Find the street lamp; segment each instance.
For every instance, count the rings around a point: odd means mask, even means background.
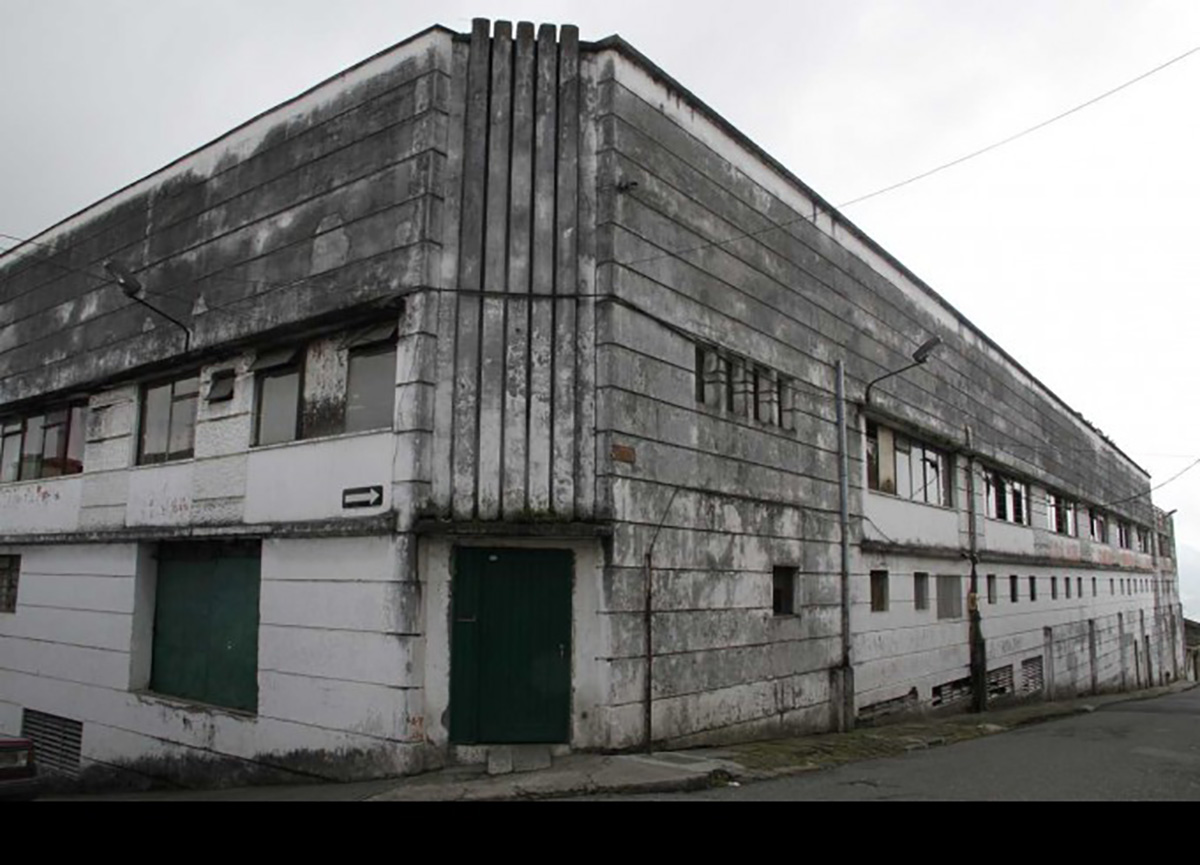
[[[869,405],[871,392],[874,386],[881,382],[923,365],[927,362],[937,348],[944,344],[940,337],[935,336],[919,347],[912,355],[914,363],[876,379],[868,384],[864,399],[864,404]]]

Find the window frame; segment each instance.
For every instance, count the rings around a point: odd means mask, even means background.
[[[914,607],[916,611],[926,612],[930,610],[930,576],[928,572],[914,572]]]
[[[1078,537],[1078,503],[1068,497],[1048,489],[1045,497],[1047,509],[1047,529],[1053,533],[1067,537]]]
[[[890,580],[888,571],[879,569],[870,571],[870,595],[871,609],[873,613],[889,611],[890,603]]]
[[[374,432],[394,431],[396,423],[396,398],[397,382],[396,365],[398,350],[397,339],[393,336],[389,339],[356,345],[352,345],[347,348],[346,365],[346,404],[342,425],[342,434],[347,435]],[[355,358],[374,357],[389,353],[393,359],[391,381],[391,399],[387,425],[351,430],[349,425],[350,419],[350,397],[352,390],[352,380],[353,362]],[[303,390],[301,381],[301,397],[299,414],[303,415]]]
[[[19,601],[21,562],[21,555],[0,555],[0,615],[16,615]]]
[[[777,565],[772,567],[772,618],[793,618],[797,616],[796,594],[799,569],[795,566]]]
[[[254,386],[255,386],[252,447],[257,448],[288,445],[302,441],[302,422],[304,411],[305,365],[303,349],[297,347],[291,359],[285,362],[259,368],[254,370]],[[262,442],[263,399],[265,391],[264,382],[276,378],[281,378],[296,374],[296,406],[292,438],[284,440],[266,443]]]
[[[1028,527],[1032,526],[1031,513],[1031,492],[1029,483],[1018,479],[999,470],[985,467],[984,478],[985,514],[987,518],[1010,524]]]
[[[13,415],[0,421],[0,484],[50,480],[78,475],[84,473],[84,459],[86,447],[86,429],[89,406],[86,400],[75,400],[64,403],[56,403],[33,414]],[[47,430],[59,430],[57,437],[59,444],[56,454],[48,460],[46,450],[48,437]],[[15,445],[15,477],[4,478],[5,457]],[[30,451],[31,421],[39,421],[37,447]],[[51,474],[46,471],[47,464],[59,462],[63,470]],[[59,414],[63,417],[62,421],[47,422]],[[28,471],[30,465],[37,466],[35,471]],[[78,459],[72,460],[73,447]]]
[[[866,463],[866,478],[868,491],[890,496],[900,500],[950,510],[955,509],[954,489],[955,456],[952,451],[932,444],[927,441],[873,420],[866,422],[864,456]],[[881,462],[885,456],[885,450],[891,454],[891,489],[886,489],[881,472]],[[903,493],[900,481],[902,461],[906,466],[907,481]],[[917,470],[918,466],[922,483],[918,489]],[[935,501],[929,498],[931,490],[936,490]]]
[[[964,618],[963,603],[963,585],[964,581],[961,575],[947,575],[939,574],[937,578],[937,621],[949,621]],[[957,590],[952,594],[943,591],[944,587],[949,586],[952,580]],[[943,599],[947,601],[943,605]]]
[[[199,415],[199,405],[201,397],[200,369],[189,374],[166,377],[142,383],[139,390],[137,447],[136,462],[137,467],[150,466],[181,462],[195,458],[195,436]],[[162,452],[160,459],[158,454],[146,455],[149,393],[165,387],[169,388],[168,407],[166,422],[166,450]],[[177,404],[186,401],[193,402],[193,417],[191,421],[190,447],[184,451],[171,452],[171,443],[176,417],[175,409]],[[176,394],[176,386],[189,381],[195,381],[195,392]]]

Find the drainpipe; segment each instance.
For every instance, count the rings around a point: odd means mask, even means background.
[[[850,597],[849,487],[848,482],[849,468],[844,363],[839,360],[836,364],[836,395],[839,459],[838,466],[839,482],[841,545],[841,617],[842,655],[840,671],[840,692],[841,702],[838,728],[840,732],[848,732],[854,728],[855,718],[854,674],[852,660]]]
[[[653,645],[652,634],[653,610],[652,555],[657,538],[668,516],[674,501],[679,491],[679,487],[675,487],[644,556],[644,607],[643,612],[645,665],[643,707],[643,747],[646,753],[652,753],[653,747],[652,711],[653,657]]]
[[[978,550],[975,475],[976,468],[971,431],[969,425],[965,430],[968,457],[967,462],[967,488],[969,527],[970,592],[968,598],[970,666],[973,696],[973,711],[986,712],[988,697],[986,643],[982,631],[982,617],[979,609]]]

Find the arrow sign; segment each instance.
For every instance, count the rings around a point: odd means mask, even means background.
[[[360,488],[343,490],[343,509],[359,509],[374,508],[383,504],[383,486]]]

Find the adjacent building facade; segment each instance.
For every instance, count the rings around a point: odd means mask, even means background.
[[[620,38],[583,44],[574,28],[477,22],[469,36],[436,27],[372,58],[55,226],[0,259],[0,729],[32,733],[54,769],[105,776],[365,777],[417,772],[518,742],[587,750],[676,747],[820,730],[983,699],[1045,697],[1148,685],[1180,677],[1184,654],[1170,518],[1152,508],[1148,475],[933,291],[753,143]],[[933,335],[944,343],[929,364],[865,391]],[[845,427],[839,427],[838,369],[845,370]]]

